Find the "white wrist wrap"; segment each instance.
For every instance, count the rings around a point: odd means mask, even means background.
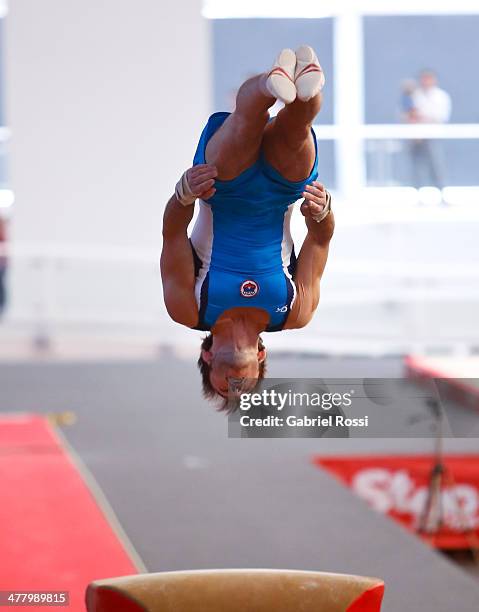
[[[331,210],[331,196],[328,191],[327,194],[327,201],[325,206],[321,212],[317,215],[312,215],[311,218],[318,223],[319,223],[324,220]]]
[[[184,206],[189,206],[195,203],[197,196],[194,195],[188,183],[186,172],[184,172],[182,176],[176,185],[175,190],[175,195],[178,201]]]

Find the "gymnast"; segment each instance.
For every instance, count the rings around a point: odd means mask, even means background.
[[[318,150],[312,124],[321,106],[324,76],[315,52],[310,46],[302,46],[295,52],[287,48],[280,53],[271,71],[250,78],[239,88],[234,113],[218,112],[210,117],[201,135],[192,167],[183,174],[164,212],[161,270],[165,304],[171,318],[184,326],[209,332],[202,342],[198,364],[202,378],[204,395],[208,398],[223,398],[222,407],[226,408],[230,390],[250,391],[265,374],[266,350],[259,333],[301,328],[309,323],[319,303],[319,285],[326,263],[334,226],[330,195],[318,181]],[[307,234],[297,259],[290,231],[290,219],[294,203],[302,198],[301,210],[307,227]],[[199,213],[190,238],[186,229],[193,218],[195,199],[199,199]],[[268,110],[278,99],[286,106],[271,120]]]

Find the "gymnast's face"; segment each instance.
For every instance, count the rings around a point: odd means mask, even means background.
[[[237,394],[250,391],[254,388],[259,377],[260,364],[265,358],[265,350],[260,350],[252,348],[237,350],[223,346],[216,350],[212,347],[210,351],[202,351],[203,358],[210,366],[210,383],[217,393],[227,399],[230,386],[235,387]]]

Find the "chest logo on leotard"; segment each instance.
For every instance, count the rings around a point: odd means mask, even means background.
[[[249,279],[244,281],[241,285],[240,290],[241,295],[246,298],[250,298],[256,296],[259,291],[259,284],[254,281]]]

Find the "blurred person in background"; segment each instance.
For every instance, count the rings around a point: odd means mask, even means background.
[[[413,96],[417,88],[417,83],[412,79],[407,79],[402,82],[401,86],[400,109],[401,121],[413,123],[417,121],[417,111],[414,103]]]
[[[418,87],[412,88],[410,82],[408,91],[404,92],[404,85],[402,102],[408,106],[407,112],[403,106],[403,119],[409,123],[440,124],[448,123],[451,113],[451,98],[449,94],[438,86],[438,80],[436,74],[431,70],[424,70],[420,73]],[[445,175],[442,149],[439,139],[420,139],[411,141],[409,150],[412,168],[413,185],[417,188],[427,185],[431,185],[441,190],[441,202],[445,203],[442,194],[442,190],[445,185]]]
[[[6,225],[6,221],[4,217],[0,215],[0,319],[3,313],[6,303],[6,289],[5,285],[6,279],[7,259],[5,251],[6,247],[7,236]]]

